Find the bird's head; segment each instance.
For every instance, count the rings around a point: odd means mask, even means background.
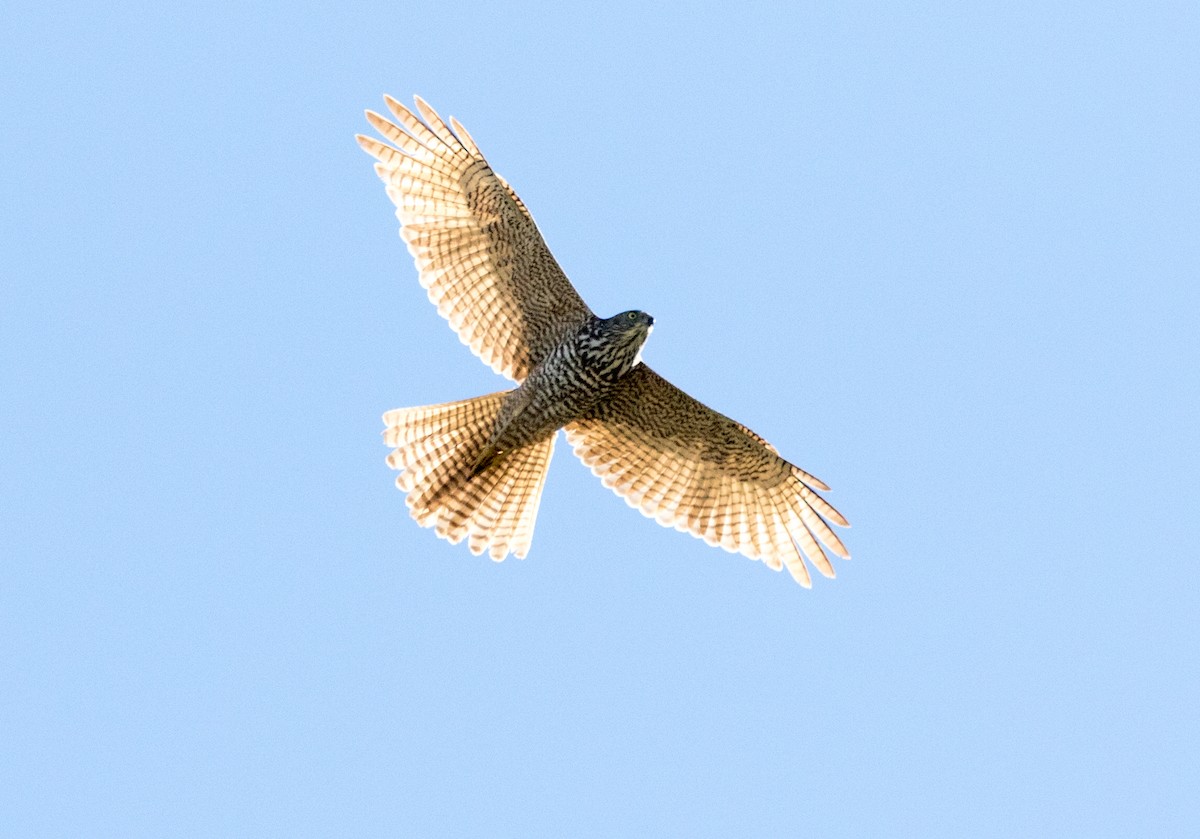
[[[613,316],[602,321],[606,328],[613,333],[622,333],[641,330],[644,334],[648,335],[654,324],[654,318],[645,312],[637,310],[630,310]]]
[[[637,310],[631,310],[603,319],[595,319],[585,331],[584,352],[586,356],[591,356],[595,365],[611,376],[620,376],[632,369],[640,360],[642,346],[652,329],[655,320],[648,314]]]
[[[600,322],[599,326],[608,339],[621,346],[631,348],[640,355],[640,349],[652,330],[654,323],[653,317],[643,311],[631,310],[613,316]]]

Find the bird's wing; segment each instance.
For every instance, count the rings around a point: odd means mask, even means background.
[[[796,581],[807,587],[812,583],[801,554],[826,576],[834,576],[833,568],[820,543],[835,555],[849,559],[849,553],[825,520],[847,527],[848,521],[814,490],[829,490],[825,484],[781,458],[769,443],[745,427],[698,402],[641,363],[618,384],[614,394],[587,417],[565,426],[567,437],[577,456],[611,489],[649,517],[730,551],[758,559],[777,571],[785,565]]]
[[[388,142],[358,135],[360,145],[379,161],[375,167],[397,209],[401,230],[429,296],[465,344],[497,372],[520,382],[566,332],[579,327],[592,314],[551,254],[528,211],[506,182],[492,170],[465,129],[452,117],[449,126],[419,96],[415,101],[420,116],[390,97],[384,97],[396,123],[370,110],[366,119]]]

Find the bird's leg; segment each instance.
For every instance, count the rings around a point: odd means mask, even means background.
[[[532,392],[530,388],[522,386],[509,393],[497,417],[489,443],[479,454],[472,465],[468,480],[481,473],[508,455],[513,448],[519,448],[524,442],[519,437],[515,439],[509,432],[516,421],[530,407]]]
[[[490,443],[480,454],[476,459],[468,476],[468,480],[483,472],[492,465],[505,457],[508,452],[497,448],[495,443]]]

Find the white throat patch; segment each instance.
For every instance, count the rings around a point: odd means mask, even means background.
[[[644,339],[636,354],[632,364],[635,367],[642,362],[642,355],[645,345],[646,340],[648,340],[650,333],[652,333],[654,327],[652,325],[647,328],[647,332],[646,339]]]

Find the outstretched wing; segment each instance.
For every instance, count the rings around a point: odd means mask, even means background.
[[[494,173],[465,129],[452,117],[449,126],[418,96],[415,101],[420,117],[391,97],[384,99],[399,125],[369,110],[366,118],[389,143],[358,135],[359,144],[379,161],[375,167],[397,209],[402,235],[416,263],[422,285],[463,342],[496,372],[520,382],[566,332],[575,330],[592,315],[555,260],[524,205],[502,178]]]
[[[825,519],[846,527],[848,521],[814,490],[829,490],[824,483],[781,458],[772,446],[749,429],[698,402],[641,363],[618,384],[615,394],[586,418],[567,425],[565,431],[576,455],[611,489],[648,516],[730,551],[759,559],[777,571],[785,565],[796,581],[809,588],[812,581],[800,553],[827,577],[835,573],[819,542],[841,558],[850,556]]]

